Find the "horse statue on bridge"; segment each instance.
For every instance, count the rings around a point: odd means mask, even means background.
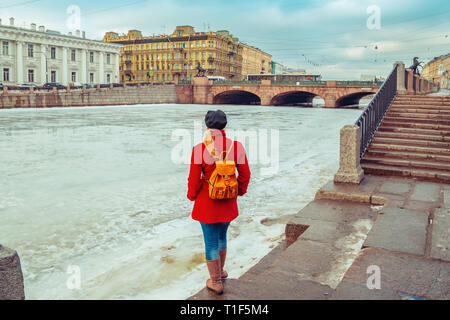
[[[410,66],[409,69],[413,70],[413,74],[420,75],[420,73],[418,69],[420,67],[424,68],[423,67],[424,62],[420,62],[418,61],[418,57],[414,57],[413,61],[413,65]]]
[[[198,72],[196,76],[197,77],[205,77],[206,70],[203,68],[201,66],[199,62],[197,62],[196,70],[198,70]]]

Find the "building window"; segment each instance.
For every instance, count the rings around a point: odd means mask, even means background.
[[[56,49],[55,47],[51,47],[50,52],[51,50],[51,59],[56,59]]]
[[[34,46],[33,44],[29,44],[28,47],[28,57],[32,57],[30,58],[34,57]]]
[[[73,49],[71,51],[71,61],[76,61],[76,51],[77,50]]]
[[[90,73],[89,78],[90,76],[90,82],[91,84],[94,83],[94,73]]]
[[[94,63],[94,52],[91,51],[90,54],[90,63]]]
[[[165,74],[163,74],[162,77],[162,81],[165,81]]]
[[[56,71],[51,71],[51,82],[53,83],[57,82],[56,77]]]
[[[3,41],[3,55],[9,55],[9,42],[5,41]]]
[[[71,75],[71,80],[72,82],[76,82],[76,72],[72,72]]]
[[[110,65],[111,63],[111,55],[109,54],[107,54],[107,58],[106,61],[107,59],[107,64]],[[143,57],[142,58],[143,60]]]
[[[111,75],[109,74],[107,74],[107,82],[108,84],[111,83]]]
[[[33,69],[29,69],[28,72],[28,81],[29,83],[33,83],[34,81],[34,71]]]
[[[10,73],[9,68],[4,68],[3,71],[3,81],[8,82],[10,81]]]
[[[169,49],[171,48],[171,44],[169,43],[167,46],[168,50]]]

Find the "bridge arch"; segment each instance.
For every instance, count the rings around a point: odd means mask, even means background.
[[[358,92],[350,94],[343,96],[336,100],[336,107],[342,107],[352,105],[359,105],[361,99],[367,96],[373,95],[377,93],[374,91],[365,91],[363,92]]]
[[[288,105],[299,105],[312,104],[315,98],[323,98],[315,93],[310,92],[306,91],[288,91],[286,92],[280,93],[274,96],[271,101],[271,105],[277,106]]]
[[[261,98],[256,94],[248,91],[242,90],[228,90],[215,95],[213,99],[213,104],[223,104],[244,105],[261,105]]]

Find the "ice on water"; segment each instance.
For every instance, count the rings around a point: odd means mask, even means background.
[[[27,299],[184,299],[203,288],[207,276],[203,252],[203,241],[199,224],[190,218],[192,204],[186,198],[189,165],[173,164],[170,153],[178,142],[170,140],[174,129],[194,130],[194,121],[202,121],[206,111],[219,106],[183,105],[135,106],[14,110],[1,110],[0,115],[0,175],[2,179],[0,186],[0,243],[17,250],[22,260]],[[312,200],[317,189],[329,180],[338,169],[339,131],[343,125],[354,123],[361,111],[313,108],[238,106],[220,106],[228,114],[230,129],[279,130],[280,148],[280,162],[278,174],[261,175],[261,164],[252,164],[253,179],[247,195],[239,200],[241,215],[231,226],[229,234],[229,254],[227,269],[231,277],[237,278],[255,264],[282,239],[287,216],[294,214]],[[78,266],[81,273],[81,290],[68,290],[68,266]],[[272,223],[260,223],[268,217]]]

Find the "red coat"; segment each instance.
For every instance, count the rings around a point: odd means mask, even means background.
[[[215,223],[224,223],[231,222],[238,217],[239,213],[237,199],[223,200],[213,200],[209,198],[209,187],[208,183],[204,178],[209,179],[212,173],[215,169],[215,163],[208,151],[203,143],[194,146],[192,154],[190,172],[188,180],[188,199],[195,202],[192,214],[192,218],[197,221],[210,224]],[[236,162],[238,173],[238,177],[239,197],[246,194],[251,175],[245,150],[243,146],[240,142],[234,142],[227,138],[224,131],[220,131],[223,133],[215,138],[215,144],[216,150],[224,150],[228,151],[233,144],[228,160]],[[223,139],[226,138],[226,148],[223,148]]]

